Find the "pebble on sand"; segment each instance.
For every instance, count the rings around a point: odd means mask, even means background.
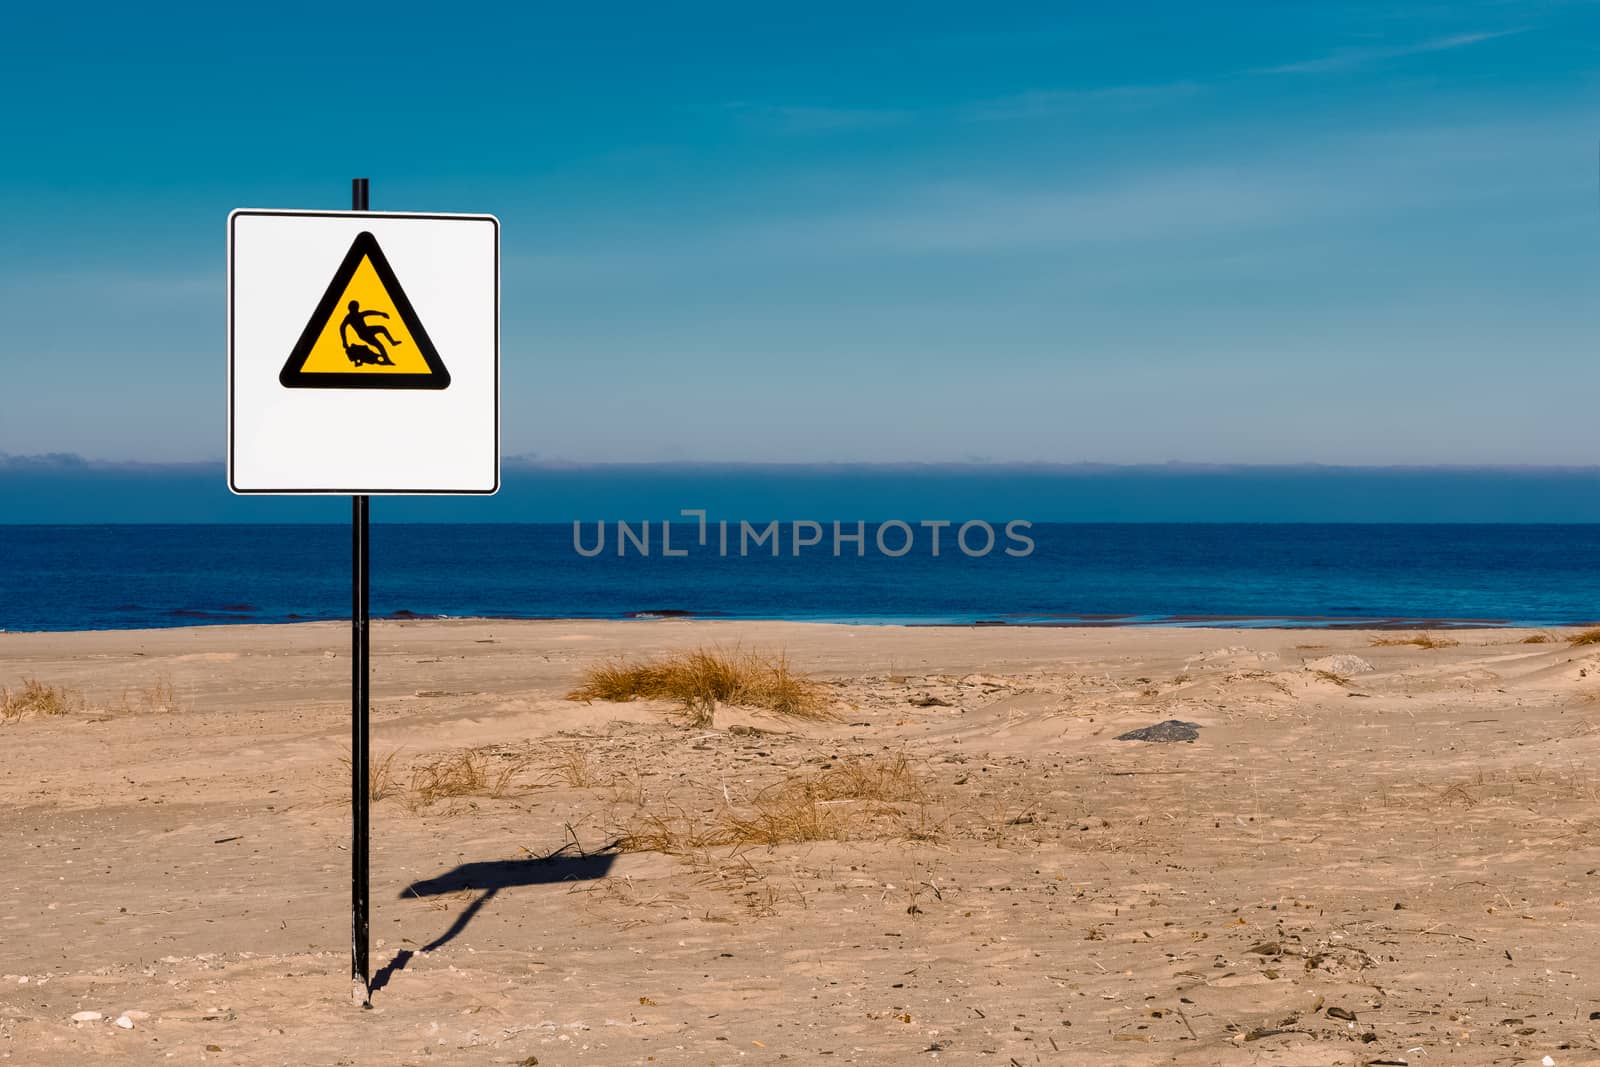
[[[85,1010],[77,1012],[72,1016],[72,1021],[79,1023],[100,1021],[103,1017],[102,1012]]]
[[[123,1029],[130,1030],[134,1028],[134,1022],[128,1015],[124,1014],[118,1017],[115,1021],[115,1025]]]

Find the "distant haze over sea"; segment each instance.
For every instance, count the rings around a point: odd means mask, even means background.
[[[554,522],[679,518],[680,509],[705,509],[711,520],[826,520],[1024,519],[1036,522],[1600,523],[1600,467],[1396,467],[1052,464],[756,464],[640,463],[588,465],[509,459],[503,465],[503,490],[496,498],[383,498],[372,505],[374,522]],[[344,498],[237,498],[226,491],[222,463],[110,463],[59,455],[0,457],[0,521],[11,523],[204,523],[343,522],[349,514]]]

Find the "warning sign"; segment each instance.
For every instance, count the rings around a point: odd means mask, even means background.
[[[446,389],[451,377],[372,232],[363,231],[355,238],[280,373],[279,382],[287,388],[390,389]]]
[[[228,485],[242,494],[492,494],[499,489],[500,285],[499,222],[487,215],[239,209],[228,216],[227,361]]]

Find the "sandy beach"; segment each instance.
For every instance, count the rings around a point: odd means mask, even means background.
[[[0,636],[0,685],[32,678],[82,697],[61,715],[25,715],[0,727],[6,758],[0,831],[0,1055],[18,1063],[429,1064],[1039,1063],[1044,1064],[1600,1064],[1600,777],[1600,649],[1518,630],[1453,631],[1442,648],[1393,643],[1406,633],[1312,630],[917,628],[667,620],[654,622],[386,622],[375,627],[373,739],[389,792],[373,806],[373,1010],[355,1009],[349,997],[348,628],[335,624]],[[711,728],[687,727],[668,702],[578,703],[565,697],[592,663],[704,645],[780,651],[824,687],[833,719],[812,722],[722,706]],[[710,829],[759,821],[776,798],[806,795],[819,840],[723,844]],[[1123,741],[1117,735],[1171,719],[1196,725],[1194,742]],[[438,796],[438,769],[464,761],[483,784]],[[818,792],[842,772],[875,778],[875,790]]]

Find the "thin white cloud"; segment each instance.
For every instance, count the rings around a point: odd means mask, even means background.
[[[1050,176],[910,182],[822,214],[755,224],[726,238],[732,245],[797,253],[959,254],[1101,244],[1110,247],[1140,242],[1162,245],[1253,233],[1305,234],[1339,220],[1392,218],[1445,202],[1499,201],[1528,182],[1527,159],[1562,159],[1581,125],[1567,117],[1543,122],[1482,123],[1353,131],[1337,137],[1296,138],[1239,152],[1227,161],[1168,161],[1158,166]]]
[[[1240,167],[1180,167],[1169,173],[1125,173],[1067,182],[999,180],[931,181],[889,185],[826,209],[778,218],[744,220],[664,247],[570,255],[563,251],[516,258],[519,274],[574,280],[681,271],[687,258],[761,262],[771,257],[821,259],[867,255],[961,255],[1140,242],[1167,243],[1222,233],[1239,234],[1344,209],[1349,199],[1327,175],[1311,171]]]
[[[1526,232],[1550,220],[1499,214],[1508,202],[1551,187],[1548,176],[1573,163],[1564,187],[1581,202],[1583,165],[1593,160],[1582,153],[1583,111],[1532,119],[1505,116],[1482,121],[1295,133],[1273,142],[1240,141],[1230,153],[1099,166],[1090,161],[1051,172],[979,165],[938,172],[876,174],[869,168],[829,184],[827,197],[784,195],[787,211],[764,210],[697,225],[691,234],[640,224],[611,245],[590,239],[575,247],[550,247],[507,254],[507,271],[548,284],[595,285],[684,276],[689,261],[720,270],[776,262],[787,264],[908,255],[959,262],[962,256],[1082,249],[1084,254],[1054,262],[1089,265],[1098,277],[1113,269],[1157,276],[1174,264],[1187,272],[1202,258],[1216,271],[1261,274],[1282,258],[1316,256],[1312,241],[1326,241],[1350,227],[1370,235],[1372,227],[1422,211],[1484,208],[1491,213],[1475,226],[1482,233],[1492,217]]]
[[[1524,31],[1518,29],[1509,30],[1453,34],[1406,45],[1353,47],[1337,49],[1327,55],[1315,59],[1258,69],[1255,73],[1278,74],[1327,73],[1354,69],[1373,63],[1401,57],[1454,50],[1513,35]]]
[[[968,185],[939,185],[906,191],[894,204],[834,219],[781,227],[782,243],[792,246],[851,247],[887,252],[960,253],[1068,245],[1090,242],[1164,239],[1220,231],[1234,232],[1280,219],[1290,212],[1292,202],[1286,191],[1249,172],[1190,170],[1169,175],[1148,175],[1109,183],[1065,188]]]

